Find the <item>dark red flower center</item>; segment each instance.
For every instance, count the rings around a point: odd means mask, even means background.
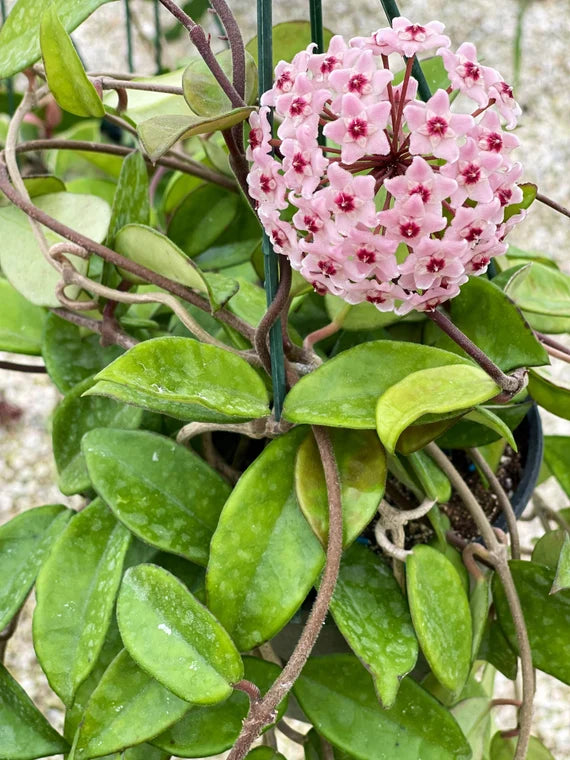
[[[363,119],[359,118],[354,118],[350,123],[347,129],[348,134],[352,137],[353,140],[358,140],[359,138],[366,137],[368,133],[368,126],[367,122]]]
[[[356,206],[354,196],[344,192],[340,192],[335,198],[334,201],[339,210],[345,213],[349,213],[355,210]]]
[[[322,62],[320,67],[321,73],[325,74],[331,72],[337,67],[339,63],[338,59],[334,56],[327,56]]]
[[[500,201],[501,206],[506,206],[510,202],[512,195],[512,190],[508,188],[500,188],[497,193]]]
[[[319,267],[325,276],[332,276],[336,274],[336,268],[333,262],[325,260],[322,260],[317,263]]]
[[[476,242],[482,234],[483,230],[482,228],[473,226],[469,228],[468,232],[465,236],[465,240],[469,242]]]
[[[262,174],[260,177],[260,186],[261,190],[265,193],[270,193],[274,188],[275,183],[272,176]]]
[[[443,117],[439,116],[435,116],[428,120],[426,125],[427,127],[428,133],[430,136],[434,136],[443,137],[447,131],[448,127],[448,123]]]
[[[378,293],[374,295],[367,295],[366,298],[367,301],[374,304],[379,304],[383,303],[387,300],[386,299],[382,294]]]
[[[489,263],[490,259],[487,257],[479,257],[481,258],[471,260],[471,264],[472,268],[476,271],[478,271],[486,267]]]
[[[368,85],[369,81],[365,75],[361,73],[357,73],[350,78],[348,82],[348,91],[357,93],[362,94],[365,87]]]
[[[276,81],[276,88],[283,91],[285,88],[290,89],[290,87],[285,87],[288,85],[292,85],[293,82],[290,71],[284,71]]]
[[[413,24],[406,27],[405,32],[410,35],[413,40],[417,40],[421,41],[425,40],[426,34],[426,29],[422,26],[417,24]]]
[[[289,108],[289,112],[292,117],[303,115],[304,112],[308,105],[307,101],[302,97],[295,97],[291,103]]]
[[[303,221],[307,230],[312,233],[316,233],[321,228],[316,217],[309,215],[304,215]]]
[[[500,152],[504,143],[500,134],[495,132],[493,132],[488,134],[485,138],[485,143],[487,150],[496,152]]]
[[[260,129],[251,129],[248,140],[250,146],[253,150],[261,145],[262,138]]]
[[[432,256],[426,266],[426,270],[431,273],[436,273],[442,270],[445,266],[445,259],[440,257]]]
[[[474,81],[478,81],[480,77],[480,67],[472,62],[468,61],[463,64],[464,72],[464,78],[469,78]]]
[[[412,238],[418,235],[420,231],[420,226],[411,220],[405,222],[401,223],[399,227],[400,233],[404,238]]]
[[[470,163],[463,169],[461,173],[464,179],[466,185],[470,185],[475,184],[481,179],[481,172],[480,167],[475,164]]]
[[[310,163],[303,155],[300,151],[293,156],[292,161],[292,167],[296,173],[304,174],[305,167],[309,165]]]
[[[423,203],[427,203],[431,197],[431,190],[427,187],[421,183],[418,184],[409,191],[410,195],[418,194],[420,197]]]
[[[356,253],[357,258],[362,262],[367,264],[371,264],[375,263],[376,259],[375,253],[364,247],[359,249]]]
[[[312,285],[313,287],[315,292],[319,295],[323,296],[327,294],[327,289],[323,284],[313,280]]]

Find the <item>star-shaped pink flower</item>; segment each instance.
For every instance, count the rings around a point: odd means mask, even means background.
[[[342,96],[341,114],[339,118],[326,124],[323,130],[326,137],[341,145],[341,161],[346,164],[351,164],[366,154],[386,155],[390,149],[390,145],[384,132],[391,110],[390,102],[386,101],[367,106],[356,96],[350,93]]]
[[[448,93],[444,90],[440,89],[424,104],[415,101],[404,107],[404,115],[411,133],[410,142],[410,152],[414,154],[432,154],[437,157],[451,162],[457,160],[459,155],[458,138],[466,134],[474,123],[473,117],[469,115],[451,113]]]

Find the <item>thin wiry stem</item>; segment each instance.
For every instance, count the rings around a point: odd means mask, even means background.
[[[537,193],[536,199],[556,211],[570,218],[570,210],[553,200],[541,193]]]
[[[35,374],[45,374],[47,371],[46,367],[42,365],[36,365],[22,364],[4,360],[0,360],[0,369]]]
[[[103,324],[102,320],[96,320],[63,308],[53,308],[49,310],[57,316],[66,321],[77,326],[86,328],[98,334],[102,335],[103,331]],[[127,350],[131,348],[140,341],[127,334],[122,330],[115,328],[113,335],[113,343]]]

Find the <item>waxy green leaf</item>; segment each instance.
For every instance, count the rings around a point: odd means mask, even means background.
[[[100,429],[91,431],[84,437],[82,447],[93,486],[113,511],[117,518],[142,540],[161,549],[178,554],[202,565],[207,563],[210,540],[216,527],[221,510],[230,492],[226,482],[198,456],[186,448],[165,437],[146,431],[131,431]]]
[[[52,543],[63,529],[72,514],[70,510],[61,505],[47,505],[25,511],[0,527],[0,576],[3,580],[0,589],[0,630],[4,629],[21,606],[33,584],[40,567]]]
[[[432,500],[441,503],[447,503],[451,497],[451,484],[448,478],[430,456],[425,451],[417,451],[407,455],[407,460],[414,474],[421,485],[425,495]]]
[[[0,33],[0,79],[9,77],[37,61],[40,56],[40,47],[39,32],[42,15],[46,5],[44,0],[18,0],[14,5]],[[110,0],[53,0],[52,5],[67,32],[71,32],[96,9]]]
[[[49,313],[46,318],[43,335],[42,354],[49,376],[61,393],[66,394],[80,382],[94,374],[120,355],[124,350],[118,346],[101,347],[99,336],[90,333],[83,336],[81,328],[62,319],[55,314]]]
[[[201,57],[197,57],[192,60],[184,71],[182,78],[182,85],[186,102],[195,114],[205,117],[216,117],[230,111],[232,107],[231,101],[221,88],[208,66]],[[245,102],[250,105],[254,104],[257,98],[257,66],[251,55],[246,52],[245,65]],[[216,55],[216,60],[231,82],[233,70],[231,50],[229,48]]]
[[[534,546],[532,554],[532,562],[538,564],[544,565],[553,571],[556,571],[562,547],[568,534],[562,527],[555,530],[549,531],[540,537]]]
[[[297,450],[306,433],[304,429],[296,429],[270,443],[241,477],[225,505],[211,543],[206,583],[209,606],[228,631],[241,651],[247,651],[270,638],[282,628],[300,605],[315,581],[324,563],[324,553],[301,511],[295,495],[294,466]]]
[[[526,312],[552,316],[558,318],[570,318],[570,276],[558,270],[540,263],[533,261],[512,276],[505,287],[505,293],[514,300],[518,307]]]
[[[93,379],[87,378],[72,389],[59,404],[54,413],[52,424],[52,441],[54,456],[59,473],[58,486],[63,494],[73,494],[88,490],[91,482],[81,447],[81,440],[84,434],[94,428],[137,428],[141,423],[143,412],[138,408],[118,403],[112,399],[94,396],[84,397],[84,392],[93,386]]]
[[[167,571],[157,566],[145,564],[129,569],[124,576],[117,604],[117,613],[120,631],[126,648],[133,659],[146,671],[180,698],[196,704],[214,704],[227,698],[232,692],[232,685],[243,677],[243,663],[231,639],[213,615],[193,597],[183,584]]]
[[[409,604],[415,631],[424,654],[434,674],[441,684],[458,694],[465,684],[471,664],[472,630],[471,614],[467,597],[460,578],[452,563],[441,553],[427,545],[416,545],[406,561],[406,576]]]
[[[355,544],[343,553],[340,570],[331,605],[331,609],[335,622],[352,649],[372,675],[375,687],[383,706],[389,708],[394,704],[401,680],[415,665],[418,654],[418,645],[407,604],[390,568],[376,555],[360,544]]]
[[[181,720],[155,739],[153,744],[179,757],[202,758],[221,753],[230,748],[235,742],[241,730],[249,709],[249,700],[244,692],[234,690],[230,697],[221,704],[209,706],[192,705],[191,708]],[[272,663],[246,655],[243,659],[244,667],[244,678],[258,686],[262,695],[267,692],[280,673],[280,668]],[[279,721],[287,706],[287,698],[278,706],[275,722]]]
[[[180,140],[189,138],[195,135],[228,129],[246,120],[255,108],[249,107],[239,107],[211,117],[189,115],[168,114],[155,116],[140,122],[137,126],[137,131],[144,149],[152,162],[156,162],[161,157]]]
[[[544,436],[544,459],[550,470],[566,493],[570,498],[570,436]]]
[[[375,409],[378,398],[389,388],[412,373],[422,369],[462,364],[472,367],[471,363],[447,351],[412,343],[392,341],[375,341],[362,344],[341,353],[296,383],[285,399],[283,416],[291,422],[320,424],[359,429],[374,429],[376,425]]]
[[[107,245],[120,252],[115,246],[116,237],[121,229],[129,224],[148,224],[150,215],[149,183],[147,167],[142,154],[138,151],[134,151],[124,159],[113,202],[111,217],[107,237]]]
[[[312,40],[310,23],[306,21],[297,20],[276,24],[272,29],[272,40],[273,68],[282,60],[290,62],[296,53],[306,49]],[[258,40],[256,35],[246,44],[246,49],[257,64],[258,61]],[[328,47],[333,34],[329,29],[323,28],[324,46]]]
[[[68,707],[72,702],[76,689],[93,668],[104,641],[121,577],[123,561],[130,539],[128,531],[118,523],[102,501],[96,500],[74,517],[56,541],[39,574],[36,586],[37,602],[33,620],[34,645],[38,658],[52,688]]]
[[[28,302],[6,279],[0,278],[0,298],[2,305],[2,311],[0,315],[0,350],[15,353],[31,355],[41,355],[42,336],[43,328],[46,315],[44,310]]]
[[[177,721],[190,709],[190,705],[175,695],[139,667],[130,656],[126,650],[122,650],[109,666],[91,695],[79,728],[79,735],[74,744],[74,760],[83,760],[113,753],[153,738]]]
[[[491,737],[491,728],[492,724],[489,698],[485,696],[475,696],[462,699],[449,710],[462,730],[471,747],[472,753],[472,760],[484,760],[488,757],[488,753]]]
[[[189,338],[173,337],[161,337],[138,344],[105,368],[94,378],[99,382],[89,391],[88,395],[107,395],[116,399],[185,420],[213,422],[236,422],[268,416],[269,412],[267,391],[261,378],[244,359],[215,346],[203,344]]]
[[[529,370],[528,389],[529,393],[538,404],[548,411],[556,415],[565,419],[570,420],[570,386],[563,384],[559,381],[555,382],[545,370]]]
[[[343,536],[345,546],[351,543],[373,518],[384,492],[387,471],[385,454],[376,434],[370,431],[357,431],[333,429],[330,433],[340,478],[343,513]],[[295,465],[295,480],[297,497],[302,511],[322,545],[327,547],[329,522],[328,515],[328,496],[322,463],[314,437],[310,432],[299,449]]]
[[[490,753],[489,760],[514,760],[517,743],[517,738],[504,738],[499,730],[493,737],[490,748]],[[529,742],[528,748],[526,756],[526,760],[556,760],[550,752],[537,737],[531,736]]]
[[[570,662],[567,655],[567,644],[570,639],[570,590],[563,590],[551,596],[550,592],[554,578],[554,571],[540,564],[518,560],[511,560],[509,564],[520,601],[528,633],[534,666],[566,683],[570,683]],[[496,575],[493,581],[493,599],[501,627],[513,650],[518,651],[517,640],[509,607],[501,584]]]
[[[47,80],[50,90],[60,107],[65,111],[83,117],[104,117],[105,111],[102,101],[93,84],[88,78],[70,37],[59,18],[56,5],[50,4],[43,13],[40,26],[40,46]]]
[[[399,436],[406,428],[426,414],[446,414],[467,409],[488,400],[499,393],[500,389],[481,368],[473,366],[435,367],[414,372],[385,391],[378,400],[376,411],[377,431],[381,441],[390,453],[394,453]]]
[[[505,222],[513,216],[521,212],[521,210],[529,208],[535,200],[538,190],[537,185],[527,182],[518,185],[523,194],[523,199],[518,203],[505,206],[503,220]]]
[[[440,448],[460,448],[479,447],[498,441],[500,437],[505,438],[515,450],[517,445],[512,433],[522,421],[532,405],[531,400],[526,402],[501,405],[487,404],[478,406],[460,418],[455,425],[438,438],[437,442]]]
[[[128,102],[126,110],[123,115],[127,117],[136,125],[143,121],[155,116],[176,114],[183,115],[188,115],[188,107],[181,93],[177,94],[157,91],[135,90],[129,89],[128,94]],[[183,69],[179,69],[151,77],[136,77],[133,81],[160,86],[172,86],[181,88]],[[118,102],[115,92],[107,92],[104,97],[104,102],[110,106]]]
[[[21,210],[14,206],[0,207],[0,222],[2,229],[2,245],[0,249],[0,265],[4,274],[14,287],[31,303],[42,306],[57,307],[62,306],[55,295],[55,289],[60,279],[60,274],[45,260],[33,233],[28,216]],[[35,201],[36,206],[60,222],[98,242],[102,242],[106,235],[110,217],[110,208],[106,202],[94,195],[81,195],[63,192],[41,195]],[[46,236],[49,245],[60,242],[62,238],[46,228],[42,228]],[[87,261],[70,256],[77,270],[84,274],[87,269]],[[73,298],[79,291],[76,286],[66,288],[66,296]]]
[[[565,589],[570,588],[570,539],[567,533],[565,532],[564,540],[561,547],[556,569],[556,573],[550,593],[553,594]]]
[[[247,754],[246,758],[250,760],[287,760],[281,753],[269,746],[257,746]]]
[[[518,661],[517,656],[511,647],[504,634],[498,622],[495,620],[488,619],[477,655],[477,659],[488,662],[510,680],[515,680],[517,676]]]
[[[42,714],[38,710],[25,692],[11,676],[4,666],[0,663],[0,756],[9,760],[28,760],[68,752],[68,746],[64,739],[55,731]]]
[[[327,293],[325,296],[325,304],[327,312],[331,319],[331,321],[338,318],[342,314],[346,315],[342,318],[342,329],[350,331],[373,330],[389,325],[401,319],[402,318],[392,312],[380,312],[372,303],[366,302],[350,306],[341,298]]]
[[[340,749],[361,760],[433,760],[468,760],[471,756],[469,745],[451,714],[436,700],[410,678],[402,681],[395,703],[390,709],[383,709],[379,703],[371,678],[356,658],[350,655],[332,655],[310,658],[295,685],[294,692],[302,708],[319,733]]]
[[[491,592],[490,587],[491,579],[488,573],[476,579],[471,590],[469,601],[471,613],[472,625],[472,645],[471,660],[475,660],[479,651],[489,616],[489,609],[491,601]]]

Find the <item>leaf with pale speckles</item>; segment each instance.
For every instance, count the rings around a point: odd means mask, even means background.
[[[148,171],[142,153],[135,151],[126,157],[123,163],[113,201],[111,217],[106,243],[109,247],[114,247],[115,238],[120,230],[128,224],[148,224],[150,213],[149,186]]]

